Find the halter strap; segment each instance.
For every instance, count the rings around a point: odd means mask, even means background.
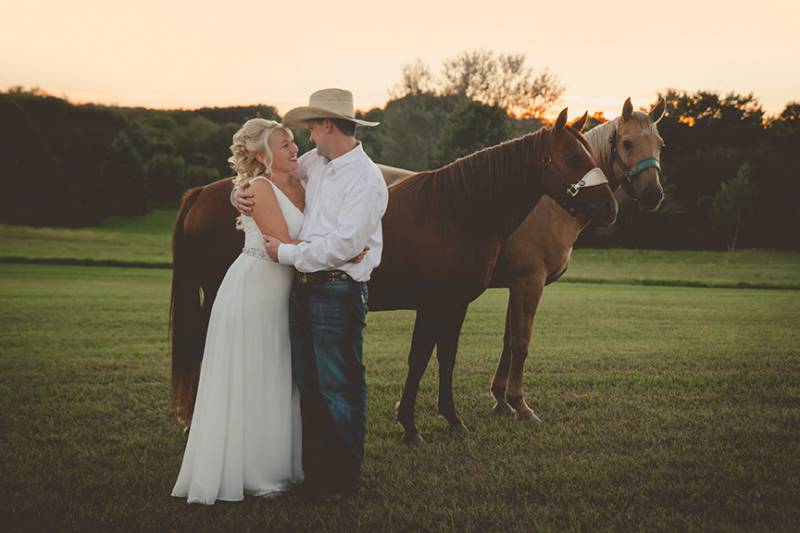
[[[619,165],[623,171],[623,175],[625,179],[625,190],[632,199],[638,199],[633,186],[633,178],[638,177],[641,173],[650,168],[656,168],[660,178],[661,172],[660,162],[655,157],[650,157],[643,159],[629,168],[619,154],[616,145],[616,140],[617,130],[615,128],[609,138],[611,148],[612,170],[615,163]]]
[[[577,196],[581,189],[603,184],[609,182],[601,169],[594,167],[585,174],[578,182],[571,184],[566,188],[565,197],[553,197],[555,201],[567,210],[570,214],[575,215],[578,211],[572,200]],[[563,179],[567,178],[555,164],[551,156],[547,155],[543,159],[544,165]]]

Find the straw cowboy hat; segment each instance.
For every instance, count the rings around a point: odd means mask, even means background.
[[[286,113],[283,119],[283,125],[289,127],[307,127],[307,121],[313,119],[345,119],[362,126],[372,127],[377,126],[379,122],[366,121],[355,118],[354,111],[353,96],[351,92],[341,89],[332,88],[315,91],[309,98],[309,105],[292,109]]]

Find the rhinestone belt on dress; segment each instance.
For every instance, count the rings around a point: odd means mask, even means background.
[[[270,259],[265,250],[260,249],[251,247],[247,247],[242,250],[242,254],[249,255],[249,256],[261,259]]]

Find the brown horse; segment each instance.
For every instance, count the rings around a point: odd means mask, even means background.
[[[525,402],[523,394],[523,370],[529,347],[535,313],[545,286],[559,279],[568,268],[573,244],[590,220],[584,215],[572,216],[551,198],[543,198],[503,245],[490,286],[510,289],[504,336],[504,344],[499,363],[491,385],[491,391],[496,401],[494,412],[501,414],[515,414],[519,420],[540,420]],[[663,142],[655,126],[665,113],[665,103],[662,99],[647,113],[634,111],[629,98],[623,104],[622,116],[594,128],[585,134],[599,165],[609,179],[611,187],[619,193],[624,190],[640,209],[647,211],[655,210],[663,199],[663,191],[659,179],[660,167],[658,163]],[[388,180],[396,180],[412,174],[411,171],[385,166],[384,173]]]
[[[418,310],[406,389],[398,413],[408,441],[421,440],[413,424],[413,407],[417,386],[435,344],[439,344],[440,376],[440,411],[453,426],[462,426],[452,400],[452,372],[460,329],[468,303],[487,289],[503,242],[524,219],[542,195],[546,193],[587,213],[598,223],[611,223],[616,216],[616,203],[607,184],[586,188],[571,198],[567,188],[577,183],[595,164],[585,139],[566,124],[566,109],[551,128],[472,154],[436,171],[420,173],[390,186],[389,206],[383,220],[384,256],[370,283],[370,308],[375,310],[409,308]],[[173,233],[174,263],[171,323],[173,346],[173,395],[179,418],[187,422],[191,414],[210,308],[224,273],[242,247],[242,237],[232,228],[236,213],[229,203],[230,179],[186,192]]]

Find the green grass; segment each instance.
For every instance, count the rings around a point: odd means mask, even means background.
[[[702,252],[614,249],[576,249],[571,264],[562,282],[619,283],[643,285],[777,288],[800,289],[800,253],[758,250],[744,250],[734,253],[707,251]],[[74,229],[36,228],[20,226],[0,225],[0,262],[51,262],[65,264],[85,262],[116,263],[120,265],[168,267],[171,263],[170,234],[176,210],[161,210],[139,217],[112,217],[99,227]]]
[[[506,291],[489,291],[471,306],[464,328],[456,373],[456,403],[471,432],[453,435],[435,415],[436,365],[433,361],[422,385],[417,411],[418,424],[429,444],[417,449],[402,447],[391,409],[401,393],[413,316],[410,312],[370,313],[365,348],[369,390],[367,451],[361,492],[354,499],[333,505],[311,503],[294,496],[267,501],[250,498],[241,503],[199,508],[169,496],[181,459],[185,439],[167,412],[169,363],[166,335],[169,270],[0,264],[0,520],[4,530],[307,530],[311,531],[450,530],[795,530],[800,518],[800,291],[679,288],[596,284],[558,284],[546,289],[525,377],[528,401],[545,422],[536,426],[488,415],[492,404],[487,392],[500,346]]]
[[[166,265],[171,264],[171,230],[176,214],[176,210],[157,210],[141,217],[111,217],[104,224],[94,227],[73,229],[0,225],[0,258],[20,258],[38,260],[66,259],[73,260],[112,261],[140,263],[160,263]]]
[[[603,282],[642,284],[716,286],[739,287],[787,288],[800,289],[800,253],[751,249],[738,251],[734,253],[714,251],[671,251],[624,249],[578,249],[573,252],[571,265],[562,279],[566,281]]]

